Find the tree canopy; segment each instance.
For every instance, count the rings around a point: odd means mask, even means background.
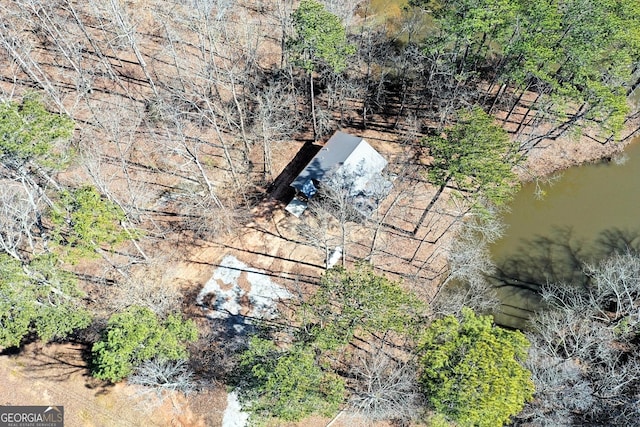
[[[410,0],[412,5],[426,8],[434,19],[434,28],[424,47],[429,52],[436,50],[449,53],[456,68],[455,79],[468,81],[480,74],[518,90],[535,92],[539,96],[529,107],[545,111],[547,119],[566,120],[566,115],[575,114],[573,123],[595,124],[608,134],[620,132],[629,109],[626,99],[630,85],[634,83],[635,65],[640,58],[640,7],[635,0],[532,0],[484,0],[480,1],[460,0]]]
[[[494,123],[492,117],[479,108],[475,108],[469,111],[459,111],[459,120],[455,125],[445,130],[444,135],[426,137],[423,141],[434,160],[428,172],[428,179],[438,185],[444,185],[452,179],[460,190],[476,193],[498,207],[508,201],[517,187],[517,178],[511,169],[516,159],[517,148],[503,129]]]
[[[416,342],[426,322],[470,306],[482,313],[492,307],[490,283],[483,280],[493,272],[486,244],[473,234],[449,246],[451,233],[461,221],[476,226],[465,214],[474,205],[481,213],[472,219],[486,219],[510,198],[516,180],[511,171],[517,156],[549,141],[561,151],[565,133],[588,127],[587,137],[604,144],[622,127],[635,125],[629,93],[640,84],[640,4],[637,0],[408,0],[425,8],[400,11],[401,1],[311,0],[148,2],[153,12],[138,20],[139,2],[62,1],[5,1],[0,9],[0,52],[6,66],[0,69],[0,249],[9,256],[0,258],[0,346],[18,345],[40,337],[44,341],[68,336],[90,322],[85,307],[100,313],[135,304],[166,314],[178,308],[179,282],[163,286],[169,247],[224,241],[227,247],[245,246],[249,253],[277,257],[290,288],[300,286],[300,299],[287,304],[289,319],[265,322],[272,327],[262,343],[256,339],[242,358],[256,388],[248,405],[261,414],[293,420],[317,410],[327,415],[336,409],[324,401],[352,406],[357,397],[363,409],[383,417],[410,419],[424,402],[418,386]],[[591,284],[615,282],[631,286],[627,278],[604,279],[593,270],[585,291],[560,293],[581,309],[567,309],[568,303],[547,312],[530,359],[539,361],[538,377],[558,373],[565,376],[538,392],[528,423],[555,412],[549,424],[582,416],[611,426],[637,412],[639,366],[635,317],[639,291],[616,287],[602,293]],[[270,192],[275,201],[289,197],[285,178],[316,148],[308,143],[312,117],[315,140],[337,129],[363,133],[387,153],[393,189],[373,215],[353,223],[348,198],[335,197],[335,217],[311,206],[299,220],[259,223],[252,231],[282,236],[281,244],[257,247],[261,236],[236,242],[228,235],[270,209],[251,209]],[[155,355],[144,365],[161,373],[181,364],[166,359],[183,355],[188,339],[170,338],[168,319],[136,308],[114,315],[94,353],[95,373],[116,382],[142,359]],[[470,375],[495,375],[475,354],[503,354],[474,342],[474,351],[457,353],[437,371],[471,385],[465,391],[443,380],[431,395],[458,408],[485,408],[485,400],[463,394],[467,390],[484,391]],[[315,254],[308,254],[305,242],[327,251],[341,245],[344,265],[360,255],[408,282],[404,285],[373,273],[372,266],[333,270],[313,278]],[[233,322],[221,322],[202,345],[219,344],[214,351],[201,351],[193,364],[219,378],[218,367],[231,369],[240,337],[230,345],[221,343]],[[459,197],[455,212],[435,204],[442,193]],[[415,286],[431,302],[427,311],[405,288]],[[466,422],[448,406],[434,420]],[[423,201],[426,177],[439,187],[430,203]],[[84,300],[75,280],[99,297]],[[81,260],[76,277],[60,268]],[[312,231],[301,233],[288,226],[305,222]],[[129,227],[132,221],[149,231],[145,237]],[[453,287],[429,292],[442,279]],[[579,149],[567,161],[579,161],[584,153]],[[293,159],[292,146],[306,145]],[[450,391],[448,402],[436,390]],[[446,252],[450,274],[441,263]],[[432,346],[433,361],[443,357]],[[272,184],[276,171],[289,164]],[[318,195],[330,196],[327,184]],[[476,363],[478,370],[457,367]]]
[[[339,267],[326,271],[315,295],[298,310],[297,319],[302,324],[283,341],[281,330],[270,339],[253,337],[250,341],[249,348],[241,356],[242,377],[239,386],[245,398],[243,406],[257,419],[276,418],[287,421],[299,420],[312,414],[333,415],[346,398],[345,379],[338,375],[338,365],[335,361],[351,351],[349,344],[353,342],[355,334],[374,343],[373,334],[393,331],[399,334],[415,335],[423,305],[415,296],[401,288],[400,284],[375,273],[371,265],[364,263],[359,263],[349,270]],[[376,396],[382,401],[388,396]]]
[[[138,236],[137,232],[129,233],[121,227],[121,223],[125,218],[124,212],[118,206],[102,197],[95,187],[86,185],[77,189],[60,193],[60,201],[51,211],[50,215],[54,226],[53,233],[53,240],[62,247],[72,261],[82,257],[91,257],[96,255],[95,250],[105,245],[112,247],[126,240]]]
[[[640,389],[639,372],[640,362],[638,337],[639,323],[637,302],[640,295],[640,257],[637,252],[623,250],[597,263],[584,266],[584,279],[575,283],[548,283],[541,290],[544,307],[531,317],[531,355],[528,363],[536,385],[535,400],[529,403],[519,418],[525,422],[532,422],[538,425],[636,425],[638,415],[637,394]]]
[[[626,101],[627,89],[631,82],[634,65],[640,57],[640,23],[638,2],[627,0],[588,1],[584,0],[560,0],[552,3],[543,1],[522,2],[518,16],[527,30],[518,34],[504,50],[509,77],[520,83],[536,83],[539,92],[546,92],[566,102],[580,103],[585,109],[585,117],[598,123],[607,131],[617,133],[622,129],[624,119],[630,109]]]
[[[74,128],[74,122],[69,117],[48,112],[35,95],[29,95],[24,97],[21,103],[11,101],[0,103],[0,157],[4,163],[8,161],[20,164],[30,160],[35,159],[50,166],[59,168],[60,153],[54,153],[54,145],[56,141],[69,139],[72,135]]]
[[[508,422],[512,416],[520,412],[526,402],[531,399],[534,389],[531,373],[521,365],[526,358],[529,342],[520,331],[509,331],[493,325],[492,316],[476,316],[471,309],[463,309],[461,321],[452,315],[433,322],[423,335],[419,350],[422,370],[420,377],[427,397],[436,411],[446,416],[451,420],[464,426],[496,427],[501,426]]]
[[[197,330],[194,322],[190,320],[183,320],[181,316],[173,314],[162,320],[149,308],[137,306],[132,306],[122,312],[112,315],[109,321],[101,339],[93,345],[92,352],[93,374],[96,378],[116,382],[121,380],[131,374],[136,366],[145,361],[155,358],[166,361],[188,359],[187,343],[195,341],[197,337]]]
[[[42,340],[46,342],[56,338],[64,338],[74,331],[88,326],[91,319],[89,312],[82,306],[80,299],[83,295],[78,288],[75,275],[60,269],[56,256],[48,255],[35,258],[30,263],[23,265],[17,260],[5,254],[0,254],[0,321],[0,348],[18,346],[27,335],[33,332]]]
[[[349,343],[356,333],[366,335],[378,332],[394,331],[400,333],[414,330],[413,326],[419,321],[419,315],[424,306],[417,297],[401,288],[400,284],[374,272],[371,265],[361,261],[349,270],[338,266],[326,271],[321,280],[319,289],[306,305],[303,313],[310,314],[310,318],[305,319],[318,346],[325,349],[334,349],[342,347]]]
[[[314,0],[302,0],[292,16],[293,25],[295,32],[295,36],[290,38],[287,45],[294,63],[309,72],[313,71],[319,63],[324,64],[336,72],[341,72],[346,66],[346,58],[355,51],[354,47],[347,42],[345,29],[337,16],[331,13],[320,3]]]
[[[246,408],[257,418],[269,419],[274,417],[284,421],[299,421],[315,412],[329,417],[337,411],[345,396],[345,382],[335,374],[323,370],[317,363],[314,349],[302,343],[296,343],[288,349],[279,349],[272,341],[256,337],[250,340],[248,350],[242,354],[240,366],[248,371],[247,380],[248,384],[243,387],[243,398],[246,403]]]

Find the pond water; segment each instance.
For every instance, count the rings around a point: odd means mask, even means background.
[[[584,262],[592,262],[615,252],[629,248],[640,249],[640,138],[625,149],[626,160],[620,164],[616,161],[575,167],[568,170],[552,185],[541,186],[545,193],[543,199],[536,198],[536,184],[532,183],[525,184],[511,204],[511,211],[502,217],[508,226],[505,237],[490,248],[498,270],[494,279],[502,304],[500,310],[495,315],[496,322],[506,326],[525,327],[527,316],[540,304],[535,291],[546,282],[579,283],[585,280],[580,270]]]
[[[374,13],[388,17],[399,17],[403,8],[408,5],[408,0],[370,0],[370,7]]]

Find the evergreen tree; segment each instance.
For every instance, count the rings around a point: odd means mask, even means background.
[[[83,257],[92,257],[96,255],[96,250],[105,245],[112,247],[130,238],[139,237],[139,232],[129,233],[119,224],[125,219],[124,213],[118,206],[102,197],[95,187],[86,185],[74,190],[60,192],[60,202],[51,210],[50,215],[54,228],[52,233],[53,239],[62,249],[66,253],[68,260],[75,261]]]
[[[304,321],[317,346],[323,349],[336,349],[344,347],[353,339],[356,332],[362,338],[374,333],[383,333],[389,331],[405,333],[415,330],[423,304],[412,294],[402,289],[400,284],[374,272],[372,266],[366,263],[357,263],[352,270],[336,267],[325,272],[316,293],[305,306],[304,313],[310,316]]]
[[[112,315],[100,341],[96,342],[92,348],[93,374],[96,378],[113,382],[119,381],[131,374],[135,367],[146,361],[156,358],[162,361],[186,360],[188,358],[187,343],[195,341],[197,337],[197,330],[194,322],[190,320],[184,320],[178,315],[170,315],[164,320],[159,319],[155,313],[146,307],[132,306],[122,312]]]
[[[74,128],[74,123],[69,117],[50,113],[34,94],[26,95],[21,103],[11,102],[0,103],[0,158],[3,164],[12,168],[17,168],[30,161],[35,161],[40,164],[59,169],[63,165],[61,161],[66,154],[55,151],[55,142],[71,139]]]
[[[507,202],[517,187],[517,178],[511,169],[517,158],[516,154],[517,148],[502,128],[493,123],[493,118],[478,107],[472,110],[459,112],[459,120],[457,124],[445,130],[444,135],[432,136],[424,139],[423,144],[427,146],[433,162],[428,172],[428,179],[436,185],[444,186],[452,180],[460,190],[477,194],[476,206],[482,208],[484,200],[498,206]]]
[[[246,380],[248,384],[243,387],[243,397],[246,409],[250,411],[254,420],[261,419],[277,418],[284,421],[298,421],[314,413],[331,416],[337,411],[345,396],[344,380],[332,373],[325,371],[318,365],[313,348],[302,343],[297,343],[285,350],[279,348],[271,341],[255,337],[250,340],[249,349],[242,354],[241,367],[247,371]]]
[[[56,338],[64,338],[74,331],[88,326],[92,317],[81,303],[80,299],[83,295],[78,288],[75,276],[61,269],[57,258],[53,255],[40,256],[25,265],[5,254],[0,254],[0,348],[18,346],[28,334],[34,333],[37,337],[46,342]]]
[[[333,415],[345,400],[345,381],[337,373],[337,360],[348,354],[355,335],[373,342],[375,334],[385,334],[390,331],[400,334],[415,335],[418,329],[419,312],[424,306],[416,297],[402,289],[399,284],[375,273],[369,264],[359,262],[352,271],[338,267],[325,272],[317,292],[299,311],[302,322],[297,334],[289,336],[286,344],[279,346],[276,341],[262,338],[252,338],[248,349],[241,356],[242,375],[239,387],[244,400],[243,406],[251,413],[255,420],[279,419],[286,421],[297,421],[315,413],[327,416]],[[387,398],[381,390],[381,396],[375,396],[381,400]]]
[[[452,315],[433,322],[423,335],[420,348],[421,362],[421,381],[428,398],[435,410],[461,426],[496,427],[504,425],[514,415],[521,411],[525,403],[531,399],[534,389],[530,372],[521,365],[526,357],[529,342],[520,331],[509,331],[493,325],[492,316],[476,316],[471,309],[464,309],[461,321]]]
[[[317,125],[315,111],[313,76],[313,72],[318,70],[321,66],[325,66],[337,73],[341,72],[345,69],[347,57],[355,52],[355,48],[347,42],[345,29],[337,16],[331,13],[320,3],[315,0],[303,0],[292,16],[293,25],[296,35],[288,40],[287,47],[293,63],[307,72],[309,77],[311,106],[314,131],[314,137],[317,137]]]

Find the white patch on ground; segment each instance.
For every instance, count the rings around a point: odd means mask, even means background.
[[[203,287],[196,299],[199,305],[206,305],[205,311],[210,318],[221,319],[229,318],[232,322],[231,327],[239,337],[245,337],[248,321],[242,317],[236,318],[230,317],[246,313],[250,317],[266,319],[274,319],[277,315],[277,304],[279,300],[292,298],[292,296],[286,289],[272,281],[265,271],[249,267],[231,255],[227,255],[221,262],[219,267],[215,270],[211,278]],[[227,406],[223,415],[222,427],[245,427],[250,416],[242,411],[236,392],[230,392],[227,397]],[[239,285],[242,275],[250,287],[249,291],[243,290]],[[241,301],[248,302],[250,307],[243,307]],[[207,298],[210,294],[212,298]]]
[[[232,315],[239,315],[241,308],[239,302],[244,292],[238,285],[238,280],[242,272],[242,266],[247,267],[234,257],[228,256],[223,259],[219,268],[215,270],[213,275],[200,292],[197,298],[197,303],[202,304],[206,295],[212,294],[214,297],[210,303],[211,309],[208,314],[211,318],[226,318]],[[230,289],[226,290],[222,289],[220,282],[226,285],[232,285]]]
[[[334,251],[329,258],[327,262],[327,269],[334,267],[337,262],[342,258],[342,246],[337,246]]]
[[[277,316],[277,312],[275,302],[282,299],[289,299],[292,295],[285,289],[271,281],[269,277],[263,274],[254,272],[247,273],[248,280],[251,285],[251,290],[248,296],[252,307],[251,315],[258,318],[271,319]]]
[[[232,392],[227,394],[227,406],[223,414],[222,427],[244,427],[247,423],[249,416],[249,414],[241,411],[241,406],[238,399],[236,392]]]
[[[208,282],[204,285],[197,298],[197,304],[203,304],[206,295],[214,295],[209,305],[208,316],[212,318],[226,318],[232,315],[237,315],[241,313],[243,308],[239,301],[246,295],[250,303],[247,316],[266,319],[271,319],[277,316],[277,302],[282,299],[288,299],[292,296],[287,290],[275,283],[271,279],[264,271],[252,268],[243,263],[231,255],[227,255],[222,261]],[[246,274],[246,280],[250,286],[250,290],[246,293],[239,285],[239,280],[242,274]],[[231,289],[223,289],[221,283],[227,286]]]

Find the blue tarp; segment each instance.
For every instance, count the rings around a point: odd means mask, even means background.
[[[310,198],[317,193],[317,189],[313,183],[312,180],[307,180],[303,185],[301,191],[301,192],[305,194],[307,198]]]

